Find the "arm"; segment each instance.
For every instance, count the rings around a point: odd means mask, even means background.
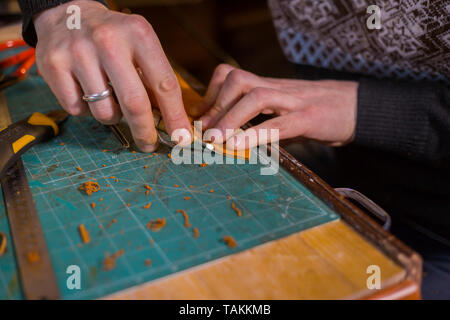
[[[142,16],[126,14],[109,10],[101,2],[89,0],[61,1],[66,3],[55,6],[56,1],[42,1],[51,3],[50,7],[40,11],[41,1],[28,1],[22,0],[26,18],[32,17],[25,29],[25,36],[33,23],[37,37],[36,54],[37,65],[41,74],[64,109],[71,115],[83,115],[90,114],[103,124],[116,124],[123,116],[127,121],[136,144],[143,152],[151,152],[157,148],[157,137],[152,114],[152,107],[159,106],[169,134],[176,133],[176,141],[183,145],[191,143],[191,126],[183,105],[180,86],[157,37],[152,27]],[[82,100],[83,94],[101,93],[108,88],[108,82],[112,83],[119,104],[110,96],[101,100],[87,103]],[[67,20],[69,16],[66,12],[69,5],[77,5],[80,9],[80,29],[71,29],[67,28]]]
[[[416,160],[430,163],[439,166],[449,166],[450,162],[450,89],[444,85],[433,83],[394,82],[385,80],[363,79],[359,83],[357,122],[354,143],[387,151]]]

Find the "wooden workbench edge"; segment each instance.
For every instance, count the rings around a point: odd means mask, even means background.
[[[303,183],[317,196],[341,216],[342,220],[353,229],[401,266],[405,268],[406,272],[406,280],[414,281],[420,287],[422,275],[422,259],[420,255],[407,246],[393,235],[385,230],[370,217],[359,208],[346,199],[318,176],[302,164],[280,146],[280,162],[288,171]]]

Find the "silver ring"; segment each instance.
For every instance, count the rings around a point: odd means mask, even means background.
[[[89,95],[83,95],[82,99],[86,102],[93,102],[97,101],[102,100],[110,96],[111,96],[112,90],[109,88],[100,93],[97,93]]]

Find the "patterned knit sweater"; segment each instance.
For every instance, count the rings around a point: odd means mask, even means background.
[[[268,0],[272,12],[280,43],[286,56],[291,62],[316,66],[330,69],[361,73],[381,77],[415,80],[439,80],[449,83],[450,75],[450,0],[310,0]],[[369,30],[366,23],[371,14],[366,11],[371,4],[377,4],[381,10],[381,29]]]
[[[353,144],[365,147],[372,152],[368,158],[353,161],[352,172],[361,166],[360,175],[365,177],[349,183],[370,196],[396,217],[403,214],[421,225],[450,238],[450,49],[450,0],[268,0],[281,46],[288,60],[294,63],[353,73],[359,84],[356,132]],[[367,21],[371,14],[367,12],[367,7],[375,3],[381,10],[381,29],[368,30]]]

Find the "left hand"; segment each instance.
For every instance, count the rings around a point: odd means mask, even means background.
[[[227,148],[243,149],[270,142],[270,134],[267,140],[261,136],[257,139],[252,135],[247,135],[243,132],[229,139],[233,135],[227,134],[226,129],[237,129],[260,113],[267,114],[275,114],[273,118],[253,127],[258,137],[258,129],[279,129],[279,140],[297,137],[303,137],[319,141],[334,146],[344,145],[352,141],[356,125],[357,93],[358,83],[349,81],[334,81],[330,80],[312,81],[284,79],[264,78],[228,65],[219,65],[214,73],[202,104],[197,107],[196,114],[204,114],[200,119],[204,128],[216,128],[220,132],[214,134],[214,141],[219,143],[228,139]]]

